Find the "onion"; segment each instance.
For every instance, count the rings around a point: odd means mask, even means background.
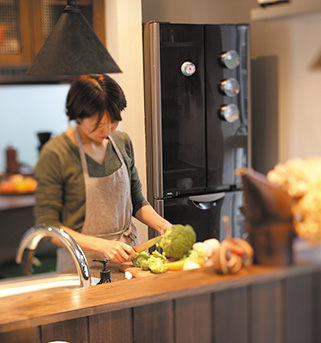
[[[219,249],[220,245],[220,244],[219,240],[212,238],[214,239],[209,239],[204,241],[203,243],[209,247],[211,248],[209,249],[211,249],[213,253]]]
[[[213,253],[212,248],[204,243],[205,242],[196,242],[198,243],[194,243],[192,249],[197,252],[199,256],[211,257]]]
[[[187,270],[196,269],[200,268],[200,265],[197,263],[193,261],[188,260],[186,261],[185,262],[183,268],[183,270]]]

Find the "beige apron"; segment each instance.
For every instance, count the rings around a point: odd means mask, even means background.
[[[132,221],[132,212],[133,208],[131,199],[131,195],[129,175],[123,157],[113,139],[109,136],[109,141],[115,149],[117,155],[121,162],[121,167],[111,175],[103,177],[89,177],[88,169],[85,154],[79,133],[78,128],[76,128],[76,134],[84,177],[86,197],[86,203],[85,220],[81,232],[85,234],[111,240],[115,240],[124,242],[132,246],[138,243],[137,231]],[[69,252],[64,248],[58,248],[57,255],[57,272],[63,272],[76,271],[75,266]],[[102,270],[101,264],[91,261],[94,259],[106,259],[103,255],[92,251],[84,250],[91,272],[94,270]]]

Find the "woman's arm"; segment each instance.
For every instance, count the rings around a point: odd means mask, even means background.
[[[35,223],[40,224],[44,223],[57,226],[61,226],[61,216],[63,204],[63,182],[60,170],[61,170],[59,156],[50,148],[52,144],[49,142],[48,147],[44,147],[41,153],[35,168],[35,177],[38,183],[35,194],[35,198],[36,202],[34,207]],[[59,139],[55,139],[59,143]]]
[[[153,208],[151,205],[147,205],[142,207],[136,212],[135,217],[143,223],[151,227],[157,231],[162,235],[169,229],[171,229],[172,225],[172,224],[159,215]]]
[[[83,234],[64,226],[61,226],[62,229],[67,232],[70,236],[74,238],[81,248],[85,250],[89,250],[101,253],[102,254],[111,261],[119,263],[129,261],[133,258],[137,258],[137,254],[133,248],[129,245],[123,242],[103,239],[101,238]],[[56,239],[52,239],[53,243],[61,246],[60,241]]]

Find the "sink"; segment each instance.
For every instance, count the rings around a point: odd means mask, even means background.
[[[79,288],[81,287],[79,276],[78,274],[59,274],[55,272],[41,274],[22,277],[18,277],[7,279],[0,281],[0,299],[7,298],[13,296],[29,295],[28,294],[49,292],[66,289]],[[99,278],[91,277],[91,285],[94,285],[98,283],[100,279]]]

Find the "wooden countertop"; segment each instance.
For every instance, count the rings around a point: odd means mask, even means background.
[[[35,203],[35,200],[33,195],[0,195],[0,211],[3,210],[15,209],[20,208],[29,207],[33,207]]]
[[[190,296],[214,292],[254,284],[259,284],[314,272],[319,272],[321,268],[320,264],[313,264],[304,262],[290,267],[277,267],[255,266],[245,269],[236,275],[221,275],[214,273],[211,268],[204,268],[196,270],[169,273],[138,279],[125,280],[109,284],[98,285],[93,287],[59,291],[45,294],[31,295],[15,299],[0,300],[1,311],[0,316],[0,332],[4,332],[71,319],[128,308]]]

